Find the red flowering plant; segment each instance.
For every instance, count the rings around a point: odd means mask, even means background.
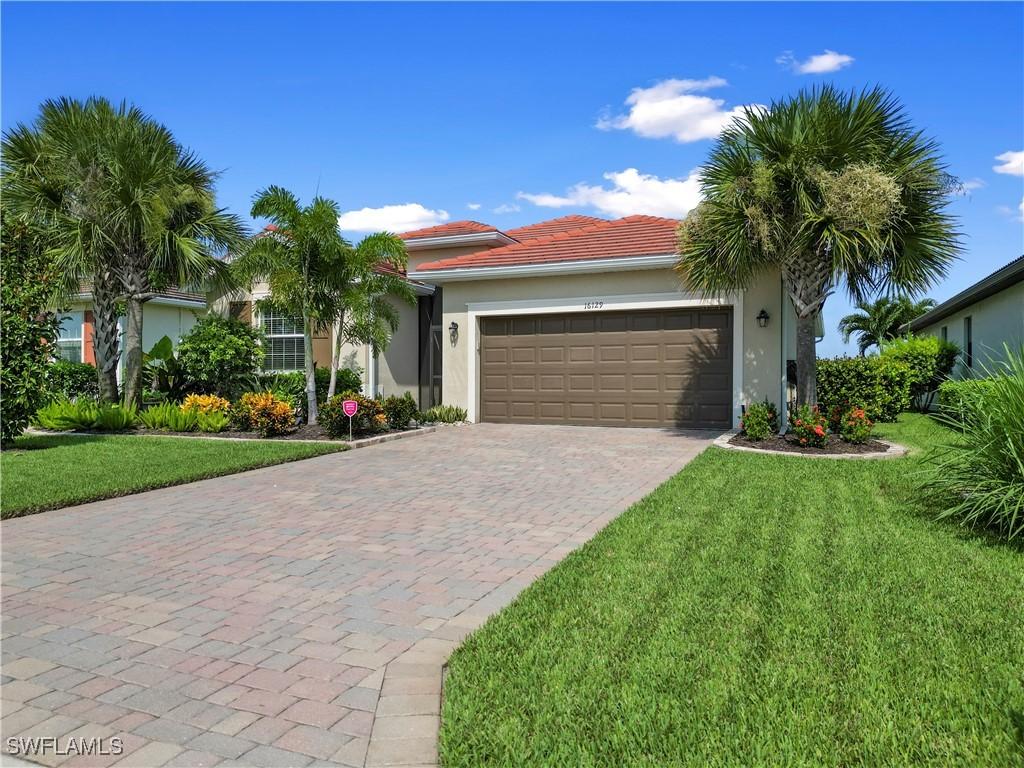
[[[844,441],[852,443],[866,443],[870,438],[873,430],[874,424],[867,416],[864,408],[856,407],[850,409],[842,416],[840,424],[840,436]]]
[[[801,446],[808,446],[821,447],[826,444],[829,433],[827,420],[816,406],[801,405],[791,412],[789,417],[790,427],[789,433],[796,439]]]

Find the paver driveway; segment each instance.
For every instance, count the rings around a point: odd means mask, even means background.
[[[50,765],[250,765],[259,766],[432,764],[435,760],[442,664],[458,641],[558,560],[682,466],[708,443],[708,437],[652,430],[484,425],[440,430],[431,435],[3,522],[2,733],[6,750],[8,737],[122,737],[125,751],[118,757],[33,757]]]

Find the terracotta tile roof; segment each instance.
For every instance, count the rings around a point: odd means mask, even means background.
[[[505,234],[521,242],[540,237],[604,222],[608,220],[595,217],[580,215],[568,215],[517,228],[506,230]]]
[[[421,264],[416,271],[426,271],[465,268],[528,265],[568,261],[669,254],[675,253],[677,220],[651,216],[636,215],[614,220],[602,220],[598,223],[543,236],[498,248]]]
[[[494,226],[470,220],[462,220],[401,233],[399,237],[406,240],[420,238],[450,236],[491,232],[499,232]]]

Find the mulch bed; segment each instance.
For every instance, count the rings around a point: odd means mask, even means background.
[[[750,439],[744,435],[738,434],[729,440],[730,444],[754,449],[779,451],[803,454],[858,454],[880,452],[887,452],[890,446],[874,439],[862,444],[844,442],[831,436],[824,447],[801,446],[795,438],[777,435],[767,439],[756,441]]]
[[[347,441],[347,434],[342,438],[335,438],[328,435],[320,425],[310,425],[304,424],[287,433],[266,438],[261,437],[260,433],[235,430],[226,430],[218,433],[192,432],[175,432],[164,430],[136,429],[130,433],[148,435],[235,438],[276,440],[276,441],[299,440]],[[392,430],[388,432],[381,432],[370,435],[354,435],[355,440],[382,435],[390,434],[396,431],[409,431],[407,430]]]

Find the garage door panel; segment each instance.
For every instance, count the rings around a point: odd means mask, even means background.
[[[624,426],[728,427],[732,419],[731,308],[692,309],[531,316],[490,319],[481,322],[481,415],[486,421]]]

